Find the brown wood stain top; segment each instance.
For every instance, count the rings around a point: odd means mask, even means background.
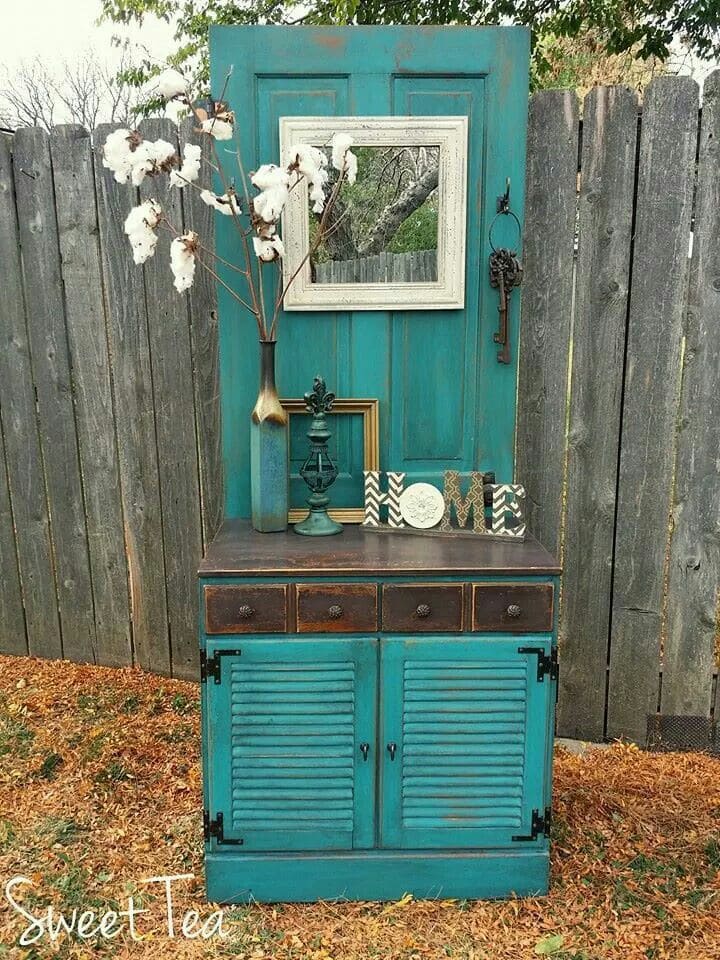
[[[346,525],[342,533],[333,537],[310,538],[297,535],[290,529],[282,533],[262,534],[253,531],[248,521],[228,520],[223,523],[200,566],[200,576],[288,576],[367,575],[400,576],[418,573],[442,575],[464,574],[475,575],[554,575],[562,572],[557,560],[531,537],[520,543],[505,543],[469,537],[445,538],[376,534],[356,525]]]

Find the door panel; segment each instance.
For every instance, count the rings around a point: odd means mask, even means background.
[[[531,833],[532,809],[543,809],[544,741],[550,681],[538,682],[538,655],[518,653],[519,641],[493,637],[476,640],[440,638],[384,640],[381,656],[381,744],[378,751],[381,770],[381,846],[409,849],[511,846],[514,837]],[[549,651],[546,639],[523,637],[523,647],[531,643]],[[394,760],[387,745],[395,744]]]
[[[210,679],[207,685],[211,775],[210,815],[223,814],[225,837],[231,841],[242,839],[242,851],[348,849],[373,846],[375,828],[374,809],[377,676],[377,641],[373,639],[333,640],[250,640],[237,642],[240,652],[221,656],[219,684]],[[367,760],[360,746],[366,742],[370,745]],[[208,658],[219,648],[210,644]]]
[[[494,470],[499,478],[512,479],[519,296],[512,296],[510,315],[512,364],[498,364],[493,336],[497,328],[497,295],[488,282],[489,230],[497,201],[510,177],[512,208],[522,222],[528,71],[528,33],[524,28],[404,27],[353,27],[345,28],[216,27],[211,30],[211,61],[214,90],[221,90],[231,67],[226,97],[236,112],[246,170],[277,158],[280,116],[387,115],[467,115],[469,119],[468,193],[465,308],[460,310],[298,312],[281,315],[277,353],[279,386],[283,396],[301,396],[319,370],[340,397],[377,397],[381,403],[380,462],[407,473],[407,483],[421,479],[442,486],[443,470]],[[250,346],[254,327],[223,289],[219,289],[221,392],[227,517],[249,516],[249,478],[245,468],[249,446],[249,417],[258,387],[258,360]],[[344,432],[337,438],[340,469],[351,473],[337,484],[336,506],[354,506],[362,460],[359,436]],[[236,236],[229,218],[217,218],[218,254],[231,261],[236,255]],[[500,218],[493,231],[494,245],[518,247],[519,239],[511,218]]]

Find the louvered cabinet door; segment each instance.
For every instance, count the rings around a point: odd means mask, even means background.
[[[239,652],[222,656],[220,683],[208,682],[209,798],[211,818],[222,812],[224,837],[217,845],[232,844],[235,851],[340,850],[373,846],[375,827],[375,803],[377,668],[377,641],[373,639],[251,640],[239,644]]]
[[[480,639],[422,638],[393,638],[383,641],[381,664],[381,844],[388,849],[508,847],[518,843],[512,838],[532,834],[533,810],[544,809],[545,744],[550,678],[538,679],[538,654],[518,652],[521,646],[550,651],[547,637],[523,637],[519,640],[493,636]]]

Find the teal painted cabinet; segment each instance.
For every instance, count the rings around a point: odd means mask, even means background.
[[[380,536],[358,528],[346,530],[332,553],[325,543],[288,534],[258,535],[244,522],[228,521],[202,563],[200,585],[205,791],[206,870],[208,897],[214,902],[398,898],[408,891],[417,897],[488,897],[545,893],[548,883],[550,764],[557,670],[554,616],[557,564],[536,542],[508,545]]]

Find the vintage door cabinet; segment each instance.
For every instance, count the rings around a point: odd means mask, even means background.
[[[536,541],[496,542],[481,535],[449,537],[378,533],[349,523],[339,536],[316,538],[254,532],[249,525],[248,423],[259,379],[252,325],[220,290],[220,378],[226,519],[200,566],[199,591],[207,895],[214,902],[421,897],[470,898],[544,894],[548,888],[552,752],[557,673],[556,618],[559,565]],[[283,117],[464,117],[456,126],[467,140],[463,183],[465,227],[464,277],[447,309],[415,300],[404,310],[399,293],[364,308],[362,295],[333,309],[329,292],[316,312],[307,300],[280,318],[277,377],[284,397],[298,398],[320,373],[339,397],[378,399],[380,468],[442,487],[443,471],[495,471],[499,482],[513,482],[519,296],[512,296],[504,323],[509,340],[498,359],[498,292],[490,285],[488,233],[509,180],[513,214],[497,224],[496,243],[518,247],[522,215],[529,36],[520,28],[292,28],[235,27],[214,29],[211,39],[213,88],[222,89],[241,121],[246,170],[277,156]],[[342,478],[334,488],[337,506],[350,508],[362,479],[362,452],[352,448],[354,434],[333,430]],[[231,258],[233,238],[225,222],[218,224],[218,250]]]

